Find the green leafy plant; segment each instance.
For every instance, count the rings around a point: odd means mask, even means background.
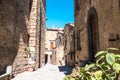
[[[113,53],[112,51],[118,50],[120,49],[114,48],[109,48],[105,51],[100,51],[95,55],[96,61],[96,63],[87,65],[85,67],[81,67],[77,73],[79,74],[76,74],[76,76],[69,75],[64,78],[64,80],[119,80],[120,68],[120,55],[118,54]]]
[[[24,49],[27,55],[30,55],[30,49],[28,45],[24,47],[26,48]]]

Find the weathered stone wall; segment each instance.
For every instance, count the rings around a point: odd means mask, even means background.
[[[13,73],[11,74],[16,74],[24,71],[27,70],[28,66],[28,55],[25,51],[25,47],[28,45],[28,41],[29,35],[28,37],[29,33],[28,34],[29,30],[28,32],[29,28],[29,5],[30,7],[29,2],[30,4],[29,0],[24,1],[20,0],[18,2],[17,0],[17,4],[16,2],[18,8],[17,9],[17,10],[21,10],[17,13],[18,17],[18,21],[20,22],[17,23],[20,28],[21,28],[20,31],[21,32],[19,42],[19,48],[13,64]],[[16,16],[15,18],[17,18]]]
[[[75,45],[74,47],[75,43],[75,39],[74,36],[75,38],[74,29],[74,24],[69,24],[69,23],[65,25],[64,32],[64,50],[66,57],[66,64],[70,66],[73,66],[74,62],[74,58],[75,54],[74,51],[75,53],[75,47],[74,49]]]
[[[5,67],[9,65],[12,65],[15,60],[15,57],[19,57],[17,56],[16,56],[18,52],[24,52],[22,48],[24,48],[21,46],[25,46],[23,45],[27,44],[27,39],[28,35],[27,30],[27,24],[26,22],[28,18],[29,15],[27,10],[28,6],[29,5],[25,5],[28,4],[28,0],[24,1],[20,0],[19,1],[15,0],[14,1],[8,0],[10,1],[6,0],[1,0],[0,3],[0,70],[2,74],[4,68],[5,71],[6,69]],[[22,57],[23,53],[21,55]],[[25,10],[27,11],[24,11]]]
[[[41,24],[40,22],[40,48],[39,46],[40,52],[40,59],[39,57],[40,61],[40,66],[43,66],[45,63],[45,36],[46,22],[46,0],[41,0],[41,5],[40,9],[41,7],[40,12],[41,10],[40,20]],[[39,13],[38,12],[38,14],[39,14]],[[38,22],[39,24],[39,21]]]
[[[34,59],[36,62],[36,68],[40,67],[42,62],[44,63],[44,45],[45,37],[44,39],[45,31],[45,3],[41,2],[44,0],[13,0],[1,0],[0,3],[0,11],[1,9],[0,16],[0,75],[4,73],[5,73],[6,67],[10,65],[13,65],[13,73],[11,74],[16,74],[24,71],[27,70],[28,66],[28,55],[25,50],[26,46],[30,45],[30,54],[31,54],[34,53]],[[29,54],[29,58],[31,58],[31,57]],[[45,0],[43,1],[45,2]],[[41,15],[40,13],[41,11]]]
[[[26,22],[29,24],[27,24],[29,36],[29,43],[28,43],[30,50],[30,52],[28,55],[24,50],[26,46],[25,44],[23,47],[20,45],[22,47],[21,50],[25,52],[19,52],[19,54],[21,54],[16,56],[21,56],[16,58],[17,60],[14,62],[18,65],[15,66],[22,66],[18,68],[14,67],[19,70],[16,71],[13,67],[13,70],[18,73],[19,71],[22,72],[26,70],[27,70],[28,66],[29,68],[29,63],[30,63],[29,59],[32,59],[32,61],[36,61],[35,62],[34,66],[36,70],[39,66],[40,68],[43,62],[44,64],[44,43],[45,39],[44,41],[45,38],[41,36],[44,36],[45,34],[45,7],[43,6],[43,2],[40,0],[32,0],[28,3],[30,4],[25,4],[25,3],[24,1],[23,5],[27,5],[30,6],[26,8],[28,9],[24,9],[23,7],[24,11],[30,11],[29,14],[29,21],[26,20]],[[22,62],[24,64],[22,64],[18,62]],[[29,55],[29,57],[27,56]]]
[[[31,55],[30,58],[33,59],[31,60],[36,62],[36,64],[35,68],[38,68],[39,64],[39,57],[40,59],[39,54],[39,31],[40,27],[38,27],[39,25],[39,23],[36,23],[41,20],[37,17],[40,15],[37,15],[39,11],[40,14],[40,8],[37,8],[39,6],[40,7],[40,0],[33,0],[32,7],[31,6],[30,20],[30,36],[29,41],[30,53]],[[39,2],[39,5],[38,4]]]
[[[120,49],[120,25],[119,20],[120,22],[120,17],[119,0],[105,0],[107,1],[101,0],[75,0],[75,23],[76,29],[75,27],[76,35],[76,41],[77,39],[77,35],[80,35],[80,42],[81,50],[77,50],[77,46],[76,47],[76,60],[79,61],[84,61],[89,60],[89,56],[88,56],[89,54],[88,43],[89,45],[88,40],[88,33],[89,35],[87,26],[88,24],[88,14],[89,10],[93,7],[96,10],[98,18],[98,33],[99,39],[98,37],[99,41],[99,50],[106,50],[106,48],[111,47],[115,47]],[[75,44],[77,45],[77,43]]]
[[[46,22],[45,24],[46,18],[46,0],[38,0],[37,3],[36,8],[37,6],[37,11],[36,16],[34,15],[36,18],[36,28],[37,26],[36,31],[36,37],[37,35],[36,42],[36,56],[35,54],[36,58],[36,63],[37,61],[36,68],[38,66],[39,67],[43,66],[45,63],[45,53],[44,55],[45,51],[45,36]],[[33,23],[35,23],[34,21]]]

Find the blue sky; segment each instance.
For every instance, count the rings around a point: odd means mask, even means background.
[[[47,0],[46,7],[46,16],[48,19],[46,22],[46,27],[49,28],[51,28],[54,24],[54,27],[62,27],[63,28],[64,27],[66,23],[68,23],[72,22],[73,24],[74,20],[74,5],[73,7],[74,3],[73,0]]]

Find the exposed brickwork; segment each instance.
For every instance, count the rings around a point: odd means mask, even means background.
[[[37,18],[36,20],[37,16],[37,0],[33,0],[31,11],[30,18],[30,35],[29,42],[30,46],[29,44],[30,48],[30,53],[35,54],[36,52],[36,48],[35,50],[36,44],[36,35],[37,31],[36,33],[37,29],[36,31],[37,25],[36,27],[37,23],[36,24],[37,20],[36,22]]]
[[[80,35],[80,42],[81,50],[77,50],[77,45],[76,48],[76,60],[79,61],[85,61],[90,59],[89,56],[89,52],[90,54],[88,45],[89,43],[88,38],[88,34],[91,34],[89,33],[88,32],[88,25],[89,11],[90,11],[92,7],[96,10],[97,15],[96,19],[98,19],[98,21],[96,23],[98,22],[98,34],[99,38],[97,38],[99,45],[100,46],[96,48],[99,50],[104,50],[109,47],[115,47],[120,49],[120,22],[119,24],[120,18],[119,1],[117,0],[105,0],[107,1],[101,0],[74,0],[79,2],[74,2],[76,3],[75,6],[75,24],[76,28],[75,26],[76,36],[76,46],[77,44],[77,35]],[[81,31],[80,32],[80,33],[77,32]],[[117,37],[118,35],[118,39]]]

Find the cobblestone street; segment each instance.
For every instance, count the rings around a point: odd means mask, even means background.
[[[66,74],[67,75],[71,73],[72,67],[65,66],[61,66],[59,67],[55,65],[50,64],[46,64],[45,66],[41,68],[36,70],[37,71],[31,72],[27,71],[19,74],[14,78],[11,80],[62,80],[63,78],[63,76],[64,78]]]

